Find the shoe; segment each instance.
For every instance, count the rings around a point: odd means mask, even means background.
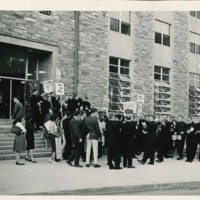
[[[55,161],[50,162],[53,164],[59,164]]]
[[[150,165],[154,165],[154,163],[150,162],[146,163]]]
[[[84,166],[89,167],[90,167],[90,164],[87,164]]]
[[[135,166],[127,166],[127,168],[135,168]]]
[[[111,170],[115,168],[113,166],[109,166],[110,171]]]
[[[117,170],[121,170],[123,168],[121,167],[116,167],[113,169]]]
[[[160,163],[164,161],[159,159],[157,160],[156,161],[156,162]]]
[[[24,165],[26,164],[22,163],[16,162],[16,165]]]
[[[194,161],[192,160],[187,161],[191,163]]]
[[[54,161],[50,158],[49,161],[50,162]]]
[[[73,164],[71,162],[67,161],[66,163],[71,166],[73,166]]]
[[[182,157],[178,157],[177,160],[182,160],[183,158]]]
[[[95,164],[94,163],[94,168],[98,168],[102,166],[101,165]]]
[[[146,163],[143,161],[138,159],[137,161],[142,164],[144,165]]]
[[[34,160],[30,160],[30,162],[35,163],[36,163],[38,162]]]
[[[74,167],[77,167],[82,168],[84,166],[80,165],[74,165]]]
[[[32,160],[29,158],[25,158],[25,160],[30,162]]]
[[[185,162],[189,162],[189,160],[187,158]]]

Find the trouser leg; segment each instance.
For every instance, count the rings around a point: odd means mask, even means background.
[[[75,160],[74,164],[77,165],[79,165],[80,153],[80,143],[76,143],[75,146]]]
[[[97,162],[98,158],[98,140],[92,139],[91,142],[92,142],[93,154],[94,160],[94,164],[97,164],[98,160]]]
[[[86,156],[86,164],[89,164],[90,163],[90,159],[91,149],[92,144],[90,139],[87,139],[87,143]]]

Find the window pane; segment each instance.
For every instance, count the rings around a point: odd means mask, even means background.
[[[155,43],[161,44],[161,33],[155,32]]]
[[[154,74],[154,79],[157,80],[161,80],[161,75],[159,74]]]
[[[129,24],[122,22],[121,23],[121,33],[123,34],[130,35],[130,24]]]
[[[190,43],[190,51],[191,53],[195,53],[195,44],[194,43]]]
[[[120,65],[124,67],[129,67],[129,61],[121,59]]]
[[[163,45],[168,46],[170,46],[170,36],[163,34]]]
[[[119,20],[112,18],[110,18],[110,30],[114,31],[119,32]]]
[[[165,75],[169,75],[169,69],[165,68],[163,68],[163,74]]]
[[[0,74],[1,76],[5,76],[19,78],[25,78],[25,55],[23,52],[11,50],[4,49],[0,49]]]
[[[27,73],[28,79],[36,80],[36,75],[37,61],[36,63],[37,59],[36,56],[32,55],[34,54],[29,54],[28,61],[28,75]]]
[[[111,72],[118,73],[118,67],[116,66],[110,65],[109,68],[110,73]]]
[[[129,74],[129,69],[127,68],[122,68],[121,66],[120,70],[120,74],[130,75]]]
[[[159,73],[161,73],[161,67],[157,66],[154,67],[154,72]]]
[[[195,17],[195,11],[190,11],[190,15],[194,17]]]
[[[118,65],[118,58],[110,57],[110,64],[114,65]]]
[[[163,81],[169,82],[169,76],[167,75],[163,75]]]
[[[199,18],[200,20],[200,11],[197,11],[197,18]]]
[[[199,54],[200,54],[200,45],[196,45],[196,53]]]

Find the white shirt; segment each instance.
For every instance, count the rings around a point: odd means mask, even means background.
[[[26,129],[25,128],[22,124],[21,122],[18,122],[14,125],[22,129],[23,132],[26,133]]]

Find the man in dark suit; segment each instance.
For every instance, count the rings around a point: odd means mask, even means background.
[[[168,158],[169,146],[170,131],[171,127],[171,123],[167,120],[167,116],[164,116],[160,126],[161,126],[161,130],[159,135],[158,138],[157,143],[158,155],[158,159],[156,161],[160,163],[161,161],[162,163],[164,159],[165,158],[163,157]]]
[[[108,161],[109,169],[123,169],[121,168],[120,167],[120,130],[118,128],[117,123],[118,122],[114,121],[114,115],[112,115],[108,121],[107,119],[106,126],[106,130],[107,146],[108,150],[107,157]],[[114,161],[114,165],[116,166],[113,166],[113,162],[111,161]]]
[[[87,142],[86,159],[86,167],[90,167],[90,160],[91,148],[93,149],[94,165],[95,168],[102,167],[97,163],[98,161],[98,143],[100,140],[101,134],[100,136],[100,131],[99,124],[97,118],[98,113],[97,109],[91,109],[90,116],[85,119],[84,123],[84,127],[85,131],[87,134],[86,138]]]
[[[23,106],[20,102],[18,97],[14,97],[13,101],[14,101],[15,104],[12,116],[12,119],[16,120],[24,118],[23,117],[24,113]]]
[[[125,120],[122,124],[122,148],[123,154],[122,152],[123,158],[123,167],[131,168],[135,168],[136,167],[132,165],[132,163],[133,151],[132,151],[134,143],[134,138],[136,134],[135,130],[135,126],[133,122],[132,123],[131,115],[127,115],[125,118]]]
[[[75,111],[74,114],[73,118],[70,120],[69,129],[71,136],[72,141],[74,149],[72,149],[72,151],[67,163],[71,166],[72,166],[72,163],[71,163],[74,159],[74,167],[84,167],[79,164],[80,155],[80,151],[82,140],[81,132],[80,128],[80,124],[79,121],[80,115],[79,111]]]
[[[146,131],[147,132],[146,137],[145,147],[143,159],[137,161],[141,163],[141,164],[145,164],[148,158],[150,158],[150,162],[147,163],[153,165],[154,165],[155,155],[156,144],[157,136],[156,131],[158,126],[157,125],[154,121],[154,116],[149,116],[149,121]]]
[[[188,117],[188,121],[186,125],[186,136],[187,134],[186,143],[186,155],[187,157],[186,162],[190,162],[191,163],[195,157],[197,147],[198,135],[195,131],[195,126],[194,122],[193,122],[191,117]]]
[[[40,108],[41,104],[40,103],[41,97],[40,97],[37,89],[35,89],[34,88],[33,93],[29,100],[30,102],[31,112],[33,116],[33,121],[36,126],[36,130],[40,130],[40,124],[41,116],[40,118],[41,113],[41,109]]]
[[[196,135],[197,139],[196,145],[198,148],[198,144],[200,149],[200,116],[199,118],[198,116],[199,122],[198,121],[195,125],[195,129],[197,136]],[[200,152],[199,154],[199,162],[200,160]]]
[[[185,141],[185,131],[186,125],[184,121],[183,123],[183,118],[181,115],[179,118],[179,123],[178,121],[175,129],[175,132],[177,135],[176,145],[178,154],[178,156],[177,160],[182,160],[183,158],[183,152]]]

